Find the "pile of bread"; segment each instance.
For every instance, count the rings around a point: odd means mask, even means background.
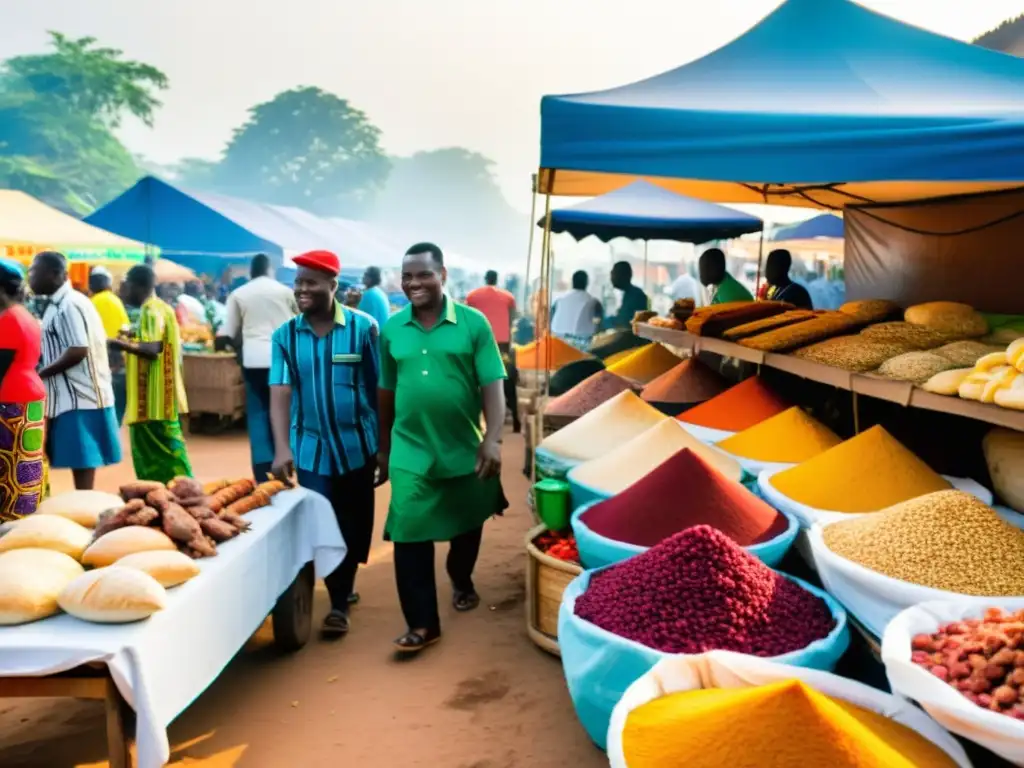
[[[167,485],[133,483],[122,488],[122,496],[96,491],[75,491],[46,499],[35,514],[0,527],[0,625],[21,624],[45,618],[62,611],[85,621],[104,623],[123,623],[143,620],[166,607],[167,590],[187,582],[201,572],[195,558],[216,554],[216,542],[225,540],[248,528],[248,523],[230,515],[218,516],[205,505],[181,506],[190,498],[173,494],[194,491],[206,497],[201,486],[190,480]]]
[[[991,403],[1009,409],[1024,410],[1024,338],[1011,342],[1005,351],[988,353],[976,361],[972,367],[947,371],[935,375],[923,386],[926,390],[941,394],[958,395],[963,399]]]

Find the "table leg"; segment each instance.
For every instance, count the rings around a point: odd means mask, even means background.
[[[126,725],[128,706],[120,694],[112,680],[107,680],[107,693],[104,700],[106,717],[106,728],[110,768],[132,768],[132,762]]]

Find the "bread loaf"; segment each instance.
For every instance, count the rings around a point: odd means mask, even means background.
[[[63,553],[79,561],[91,540],[91,532],[79,524],[65,518],[52,515],[41,515],[35,514],[23,519],[0,539],[0,553],[23,548],[51,549]]]
[[[53,615],[59,611],[57,599],[61,591],[73,580],[84,573],[82,566],[68,555],[51,550],[39,549],[19,549],[0,554],[0,625],[15,625],[38,620]]]
[[[181,584],[200,574],[200,568],[196,561],[179,551],[163,550],[154,550],[133,553],[116,561],[115,566],[133,568],[149,574],[165,588],[170,588]]]
[[[940,301],[921,304],[910,307],[906,310],[904,318],[908,323],[924,326],[946,335],[951,339],[975,338],[985,336],[989,331],[988,324],[984,317],[967,304]]]
[[[74,491],[53,496],[43,501],[39,506],[36,514],[44,514],[60,516],[71,520],[87,528],[94,528],[101,514],[108,510],[122,507],[124,503],[119,496],[103,492],[91,491]]]
[[[112,566],[90,571],[73,580],[63,589],[58,598],[58,604],[64,611],[82,620],[99,623],[125,623],[143,620],[166,606],[166,591],[152,576],[137,569]]]
[[[122,558],[133,553],[157,550],[176,550],[176,544],[163,532],[152,528],[137,526],[127,526],[104,534],[87,548],[81,558],[83,564],[94,567],[102,567],[111,565]]]
[[[937,394],[953,396],[957,395],[961,384],[972,371],[971,367],[945,371],[935,374],[926,382],[922,386],[923,390]]]
[[[1008,385],[999,388],[994,394],[994,400],[995,404],[1001,407],[1016,410],[1024,410],[1024,374],[1017,374]]]

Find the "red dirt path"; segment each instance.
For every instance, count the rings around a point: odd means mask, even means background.
[[[327,644],[316,640],[295,656],[279,656],[269,645],[269,630],[264,627],[197,701],[171,725],[172,766],[261,768],[362,766],[381,768],[420,766],[438,768],[599,768],[607,759],[591,744],[575,718],[557,659],[537,649],[524,634],[524,536],[531,523],[524,502],[527,484],[522,475],[522,440],[511,434],[506,437],[503,479],[512,507],[502,519],[488,523],[476,580],[484,602],[477,612],[455,615],[444,587],[440,593],[445,639],[414,661],[394,661],[389,642],[404,629],[394,590],[390,548],[380,537],[389,488],[378,491],[376,547],[357,584],[363,600],[353,611],[353,631],[343,642]],[[107,765],[102,705],[65,699],[0,700],[0,766],[7,768],[96,768]],[[189,438],[190,453],[198,476],[206,479],[246,473],[249,449],[243,435]],[[129,462],[101,473],[97,488],[113,488],[132,475]],[[327,610],[322,585],[317,591],[317,618]],[[71,479],[60,474],[53,478],[55,490],[68,489]],[[445,584],[439,552],[439,584]]]

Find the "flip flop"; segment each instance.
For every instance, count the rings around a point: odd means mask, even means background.
[[[353,592],[348,596],[347,601],[349,605],[354,605],[360,602],[360,594],[357,592]]]
[[[411,655],[416,654],[421,652],[430,646],[437,643],[441,638],[441,633],[437,631],[430,632],[425,635],[418,632],[414,632],[410,631],[394,641],[394,646],[397,653]]]
[[[347,614],[339,610],[331,610],[325,618],[321,630],[321,636],[327,638],[338,638],[347,634],[350,629],[350,620]]]
[[[480,597],[475,591],[471,592],[465,592],[456,590],[453,594],[452,602],[455,610],[461,612],[467,612],[476,609],[480,604]]]

